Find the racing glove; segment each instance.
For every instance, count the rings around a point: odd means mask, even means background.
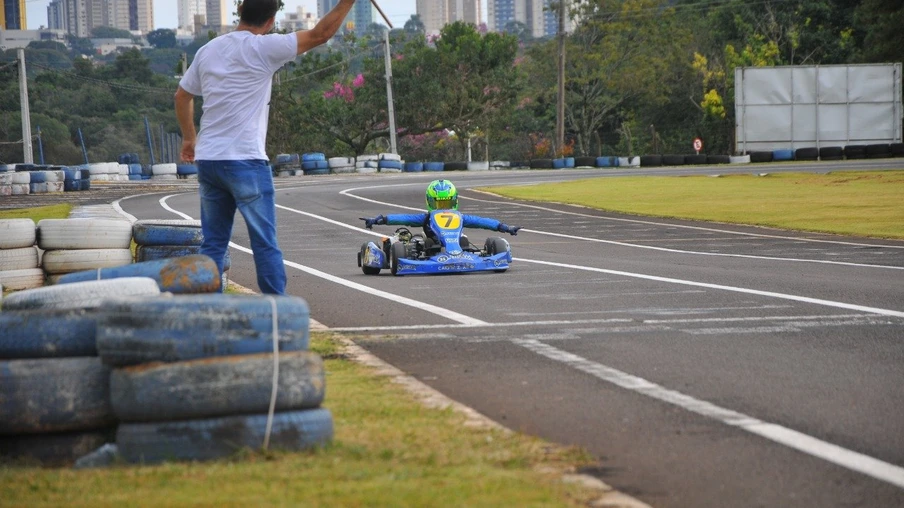
[[[365,227],[370,230],[375,225],[386,225],[386,217],[382,215],[378,215],[377,217],[371,218],[366,218],[362,217],[360,219],[365,221]]]
[[[508,233],[516,237],[518,231],[522,228],[519,226],[509,226],[501,222],[497,229],[497,231],[504,233]]]

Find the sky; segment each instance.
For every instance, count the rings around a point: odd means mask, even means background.
[[[416,11],[415,0],[378,0],[377,3],[390,20],[394,26],[401,27]],[[155,28],[175,28],[177,24],[177,17],[176,0],[154,0],[154,16]],[[26,0],[26,12],[28,29],[36,29],[47,24],[47,7],[51,0]],[[281,19],[285,12],[294,12],[298,6],[302,6],[308,11],[316,13],[316,0],[284,0],[285,7],[283,11],[277,14],[277,20]],[[382,18],[375,12],[378,22],[383,24]],[[234,0],[226,0],[227,6],[231,6]]]

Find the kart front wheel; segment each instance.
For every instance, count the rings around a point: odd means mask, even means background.
[[[407,248],[405,244],[401,242],[397,242],[391,245],[390,260],[390,270],[393,275],[397,275],[399,266],[399,260],[407,257]]]
[[[378,275],[382,269],[368,266],[367,267],[364,263],[365,254],[368,249],[368,243],[364,243],[361,248],[358,257],[359,266],[361,266],[362,270],[365,275]]]
[[[485,249],[488,255],[490,256],[510,251],[510,244],[504,239],[500,237],[489,237],[485,243]],[[502,273],[506,271],[506,269],[493,270],[497,273]]]

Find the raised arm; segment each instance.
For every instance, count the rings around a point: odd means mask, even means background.
[[[318,22],[316,26],[310,30],[300,30],[295,32],[297,39],[297,53],[299,55],[327,42],[339,29],[355,2],[355,0],[340,0],[338,4]]]

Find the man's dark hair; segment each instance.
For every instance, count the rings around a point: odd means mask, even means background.
[[[283,0],[245,0],[239,5],[240,21],[253,26],[263,26],[268,20],[276,15],[277,11],[283,7]]]

